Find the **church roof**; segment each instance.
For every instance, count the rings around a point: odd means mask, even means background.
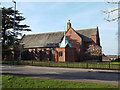
[[[64,48],[68,45],[70,47],[72,47],[71,43],[69,43],[66,37],[66,31],[64,31],[64,35],[63,39],[61,43],[59,43],[59,47],[64,47]]]
[[[64,35],[64,32],[49,32],[51,33],[46,33],[36,34],[26,35],[22,38],[20,42],[23,43],[24,43],[24,48],[29,48],[44,47],[59,47],[59,44],[62,39]],[[86,42],[92,41],[91,37],[92,35],[96,35],[97,31],[97,28],[92,28],[94,29],[89,29],[79,30],[75,30],[77,34],[81,37],[82,37],[83,41],[88,41]]]
[[[83,41],[89,41],[87,42],[92,41],[91,36],[93,36],[97,34],[97,28],[93,28],[91,29],[87,29],[79,30],[75,30],[80,37],[82,37]]]
[[[36,34],[26,35],[22,38],[21,42],[24,43],[24,48],[28,48],[43,47],[59,47],[59,43],[61,40],[64,34],[64,32],[52,32],[50,33],[46,33]]]

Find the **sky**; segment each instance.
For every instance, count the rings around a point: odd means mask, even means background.
[[[17,10],[24,14],[23,15],[26,19],[23,23],[29,25],[32,30],[32,32],[24,32],[24,34],[36,34],[40,33],[53,32],[64,31],[66,28],[67,23],[69,18],[73,29],[76,30],[84,29],[95,28],[98,26],[99,30],[100,37],[100,41],[102,48],[103,53],[107,55],[117,55],[118,53],[118,35],[117,37],[118,29],[118,22],[116,21],[112,22],[108,22],[104,20],[104,18],[108,18],[108,16],[102,12],[104,11],[108,11],[112,9],[117,8],[117,5],[107,4],[109,3],[103,2],[17,2]],[[1,3],[2,7],[10,7],[15,5],[11,2],[3,2]],[[118,12],[116,12],[109,16],[116,17],[117,13]]]

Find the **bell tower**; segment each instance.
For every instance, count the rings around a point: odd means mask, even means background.
[[[71,28],[71,25],[70,20],[68,20],[67,25],[67,30]]]

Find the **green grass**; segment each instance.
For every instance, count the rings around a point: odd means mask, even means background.
[[[111,62],[111,64],[120,64],[120,62]]]
[[[101,69],[108,69],[119,70],[120,68],[120,63],[118,62],[109,62],[111,63],[107,62],[70,62],[72,63],[68,62],[66,63],[62,63],[56,62],[58,63],[54,62],[50,62],[38,61],[32,61],[34,62],[30,61],[21,61],[20,60],[19,65],[28,65],[39,66],[43,66],[58,67],[65,67],[80,68],[86,68]],[[11,61],[6,61],[4,62],[3,60],[3,63],[9,64],[13,64],[12,63]],[[16,60],[15,63],[16,66],[18,64]]]
[[[73,82],[62,81],[58,80],[46,80],[36,79],[28,77],[23,77],[11,75],[2,75],[2,88],[118,88],[118,86],[110,85],[99,84],[89,83]]]

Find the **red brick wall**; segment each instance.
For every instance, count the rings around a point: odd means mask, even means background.
[[[56,50],[58,53],[57,52],[55,57],[57,58],[57,62],[65,62],[65,48],[56,48]],[[59,52],[62,52],[63,54],[63,56],[61,56],[63,57],[59,56]]]
[[[66,35],[68,42],[70,42],[71,43],[73,48],[76,48],[76,55],[77,53],[76,57],[77,59],[75,60],[80,61],[82,60],[83,49],[82,42],[82,38],[72,29],[74,28],[70,28],[67,32]]]
[[[51,49],[49,48],[35,48],[37,49],[33,48],[35,49],[28,49],[28,53],[29,54],[25,55],[28,59],[33,60],[40,60],[49,61],[51,59],[50,52]],[[53,57],[52,60],[55,60]],[[41,52],[41,53],[40,54],[40,52]]]
[[[80,47],[82,44],[82,38],[79,36],[78,35],[71,27],[67,32],[66,35],[67,39],[72,45],[72,47],[76,48],[80,48]]]
[[[30,60],[40,60],[40,55],[43,62],[44,61],[49,61],[51,60],[49,59],[53,59],[51,61],[59,62],[65,62],[65,48],[54,48],[52,52],[53,54],[52,53],[52,58],[51,57],[49,52],[50,50],[50,48],[37,48],[37,52],[36,54],[35,49],[28,49],[28,51],[29,53],[23,56],[26,56],[26,61],[27,59]],[[63,57],[59,56],[59,52],[63,52],[63,56],[61,56]],[[42,53],[40,54],[39,52],[41,49]],[[46,49],[45,51],[43,50]]]
[[[68,48],[55,48],[54,53],[55,57],[55,61],[58,62],[72,62],[76,61],[76,49],[75,48],[71,48],[67,47]],[[59,52],[62,52],[63,54],[63,56],[61,56],[63,57],[59,56]]]
[[[53,53],[54,57],[54,61],[57,62],[58,62],[58,51],[55,49]]]
[[[74,48],[66,48],[66,52],[65,57],[66,55],[65,59],[66,57],[66,62],[75,62],[77,58],[76,57],[76,49]]]
[[[97,29],[97,34],[92,36],[91,37],[91,38],[96,45],[100,46],[100,42],[99,33]]]
[[[93,36],[91,36],[91,38],[96,45],[97,42],[97,36],[95,35]]]

